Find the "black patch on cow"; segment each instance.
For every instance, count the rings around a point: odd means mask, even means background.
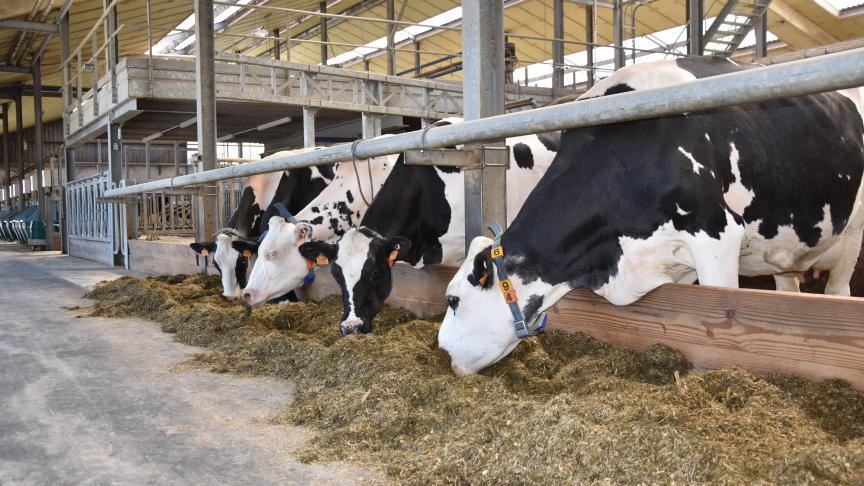
[[[245,288],[247,281],[247,273],[249,266],[249,259],[241,254],[237,259],[235,270],[235,274],[238,284],[241,289]]]
[[[853,102],[838,93],[824,93],[641,121],[571,130],[563,133],[561,150],[502,238],[507,271],[529,282],[541,278],[546,283],[598,289],[616,274],[621,252],[619,237],[645,239],[670,219],[677,230],[694,234],[701,231],[716,239],[726,226],[724,194],[735,180],[730,163],[732,143],[739,152],[741,183],[756,195],[742,215],[734,215],[738,224],[760,221],[759,233],[766,238],[777,236],[780,226],[791,226],[801,241],[814,246],[819,240],[824,205],[829,205],[834,234],[841,232],[847,224],[864,171],[864,126]],[[680,58],[677,64],[698,76],[742,69],[722,59]],[[703,166],[697,174],[684,150]],[[681,215],[676,211],[679,206],[689,213]]]
[[[460,302],[460,298],[456,296],[447,296],[446,298],[447,306],[455,312],[458,308]]]
[[[544,296],[540,295],[533,294],[527,298],[525,308],[524,306],[523,315],[526,323],[530,323],[537,314],[539,309],[542,305],[544,300]]]
[[[353,203],[354,199],[353,195],[350,190],[347,190],[346,193],[346,199],[347,199],[349,204],[352,203]]]
[[[458,173],[461,172],[462,168],[461,167],[449,166],[435,166],[436,168],[442,172],[450,174],[454,173]]]
[[[313,178],[311,169],[305,168],[292,170],[283,174],[272,201],[263,215],[259,227],[259,234],[262,234],[268,230],[270,217],[282,214],[275,208],[274,203],[281,202],[292,215],[299,213],[328,185],[333,176],[333,165],[318,166],[319,172],[326,177],[331,174],[328,180]]]
[[[514,158],[518,166],[523,169],[532,169],[534,165],[534,158],[530,147],[526,144],[519,142],[512,147]]]
[[[553,152],[557,152],[560,148],[561,140],[561,134],[560,130],[555,132],[549,132],[537,134],[537,138],[539,139],[546,149]]]
[[[606,89],[603,95],[604,96],[634,91],[635,89],[624,83],[620,83],[612,86]]]
[[[711,56],[700,56],[696,57],[680,57],[675,60],[676,66],[689,72],[697,78],[703,78],[755,68],[757,65],[741,63],[736,63],[725,57]]]
[[[318,216],[309,221],[312,225],[319,225],[323,223],[323,216]]]
[[[335,177],[335,172],[334,167],[336,166],[332,165],[327,165],[317,166],[319,172],[328,182],[333,180]]]
[[[250,238],[256,238],[259,234],[259,223],[263,211],[255,201],[255,195],[252,187],[246,186],[243,190],[237,207],[228,220],[226,227],[235,229],[240,234]]]
[[[443,252],[439,238],[447,232],[451,217],[451,207],[445,196],[445,186],[444,182],[433,167],[415,166],[404,165],[404,156],[400,155],[390,175],[382,186],[366,212],[360,224],[386,237],[405,236],[411,243],[411,249],[405,261],[413,265],[423,260],[425,264],[441,263]]]
[[[316,206],[315,206],[311,208],[311,210],[312,212],[318,214],[316,213],[320,213],[320,209]]]

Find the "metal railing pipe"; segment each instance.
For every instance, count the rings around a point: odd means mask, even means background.
[[[352,160],[352,156],[363,159],[402,152],[406,150],[439,147],[501,139],[520,135],[646,119],[745,103],[830,91],[864,85],[864,47],[859,49],[771,66],[751,69],[702,79],[667,87],[637,91],[567,103],[419,131],[364,140],[357,142],[352,155],[352,144],[337,145],[306,153],[291,155],[105,191],[105,197],[116,198],[149,191],[205,184],[225,179]]]

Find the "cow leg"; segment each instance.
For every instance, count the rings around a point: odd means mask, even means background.
[[[777,291],[794,292],[800,292],[799,284],[799,280],[794,276],[780,275],[774,275],[775,284],[775,288]]]
[[[862,231],[859,230],[847,235],[846,239],[843,243],[843,249],[840,257],[836,263],[830,270],[829,276],[825,291],[825,294],[847,296],[851,295],[850,286],[850,282],[857,263],[862,243]]]
[[[736,224],[729,214],[726,228],[718,240],[702,234],[693,237],[689,243],[694,265],[700,285],[709,285],[733,288],[738,288],[739,255],[744,233],[744,228]]]

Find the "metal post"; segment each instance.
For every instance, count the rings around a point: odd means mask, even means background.
[[[307,107],[303,107],[303,133],[304,147],[314,147],[316,143],[315,136],[315,120],[316,112],[315,108]],[[313,78],[307,73],[301,73],[300,78],[300,91],[301,97],[311,97],[313,90]]]
[[[196,83],[197,140],[199,157],[204,171],[216,169],[216,142],[217,124],[216,116],[214,28],[213,23],[213,0],[195,0],[196,32],[197,47],[195,53],[197,82]],[[214,194],[207,194],[206,186],[198,207],[197,239],[206,241],[216,230],[216,214],[218,201]],[[203,259],[202,271],[206,271],[206,259]]]
[[[504,113],[504,49],[503,2],[480,0],[463,0],[462,48],[463,52],[463,90],[464,94],[463,111],[465,120],[473,120]],[[484,233],[492,219],[506,226],[506,166],[497,166],[465,170],[465,239],[466,251],[472,239]],[[503,146],[502,142],[489,142],[485,146]]]
[[[19,210],[23,210],[25,205],[23,184],[24,176],[24,158],[23,147],[24,143],[23,124],[23,113],[21,93],[19,91],[15,96],[16,122],[16,140],[17,172],[17,190]]]
[[[71,68],[68,62],[62,66],[62,71],[63,89],[62,93],[63,107],[63,130],[64,136],[68,136],[70,132],[68,116],[68,110],[72,103]],[[61,59],[69,59],[71,52],[70,41],[69,18],[68,10],[60,19]]]
[[[42,116],[42,87],[41,66],[39,60],[31,66],[33,81],[34,127],[34,156],[36,164],[36,173],[37,199],[40,216],[45,226],[46,246],[48,250],[54,250],[53,233],[53,215],[49,208],[50,200],[46,201],[43,181],[44,161],[44,138]]]
[[[687,16],[688,48],[688,54],[692,56],[702,55],[703,51],[703,0],[687,0]]]
[[[564,84],[564,43],[560,40],[556,40],[552,42],[552,49],[553,71],[552,84],[553,90],[563,88]],[[564,0],[553,0],[553,37],[556,39],[564,39]]]
[[[623,0],[614,0],[613,17],[613,28],[614,58],[614,66],[615,70],[622,69],[625,65],[625,61],[626,57],[623,48],[623,42],[624,28],[623,24],[624,20],[623,4]]]
[[[279,38],[280,37],[280,33],[278,26],[272,30],[272,37],[274,37],[274,42],[273,51],[275,60],[280,60],[281,52],[281,42]]]
[[[595,76],[594,75],[594,49],[593,44],[595,40],[594,15],[594,6],[586,6],[585,12],[586,34],[586,42],[590,43],[586,47],[586,52],[587,56],[586,65],[592,69],[586,72],[587,78],[587,87],[590,88],[594,85]]]
[[[327,66],[328,56],[328,44],[329,40],[327,28],[327,18],[322,16],[320,20],[320,36],[321,42],[320,46],[321,58],[321,65]],[[326,13],[327,9],[327,2],[324,1],[319,4],[320,5],[319,9],[321,13]]]
[[[755,58],[763,58],[767,57],[767,33],[768,29],[767,24],[767,9],[756,23],[755,28]]]
[[[395,75],[396,71],[396,64],[394,40],[396,26],[393,22],[395,19],[395,0],[386,0],[386,10],[387,20],[392,21],[386,25],[386,38],[387,42],[386,47],[387,51],[386,58],[388,75]]]
[[[2,155],[5,172],[5,176],[3,189],[5,197],[5,207],[10,210],[11,206],[10,188],[11,184],[11,172],[8,147],[8,103],[3,103],[2,107]]]
[[[420,41],[414,41],[414,60],[415,70],[414,68],[415,77],[420,77],[421,73],[421,67],[420,69],[421,60],[421,56],[420,49],[421,51]]]
[[[364,112],[361,116],[362,134],[362,138],[372,138],[381,135],[382,125],[381,117]]]
[[[108,40],[107,58],[108,56],[107,68],[110,74],[112,103],[118,102],[117,91],[117,84],[116,65],[119,61],[119,48],[118,44],[119,36],[114,34],[118,28],[117,9],[116,4],[109,9],[106,21]],[[106,6],[110,4],[112,0],[104,0]],[[93,96],[94,104],[97,99],[97,96]],[[94,34],[93,39],[97,38]],[[97,71],[94,68],[94,73]]]

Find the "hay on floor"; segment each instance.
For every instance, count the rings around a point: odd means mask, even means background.
[[[114,317],[135,316],[154,320],[184,343],[208,348],[192,361],[215,371],[274,375],[297,380],[297,395],[280,420],[313,427],[315,432],[301,455],[307,461],[349,460],[380,468],[401,484],[471,484],[698,483],[861,484],[864,480],[864,396],[842,381],[813,382],[785,376],[761,377],[739,368],[689,374],[680,353],[658,344],[641,353],[615,348],[580,334],[548,333],[521,343],[511,356],[477,376],[460,378],[451,374],[448,356],[436,347],[437,323],[414,319],[404,311],[387,309],[379,316],[374,334],[339,338],[337,323],[342,311],[340,298],[331,296],[319,304],[309,302],[261,306],[248,315],[242,306],[222,300],[217,278],[196,276],[139,280],[126,278],[101,285],[88,295],[96,301],[89,314]]]

